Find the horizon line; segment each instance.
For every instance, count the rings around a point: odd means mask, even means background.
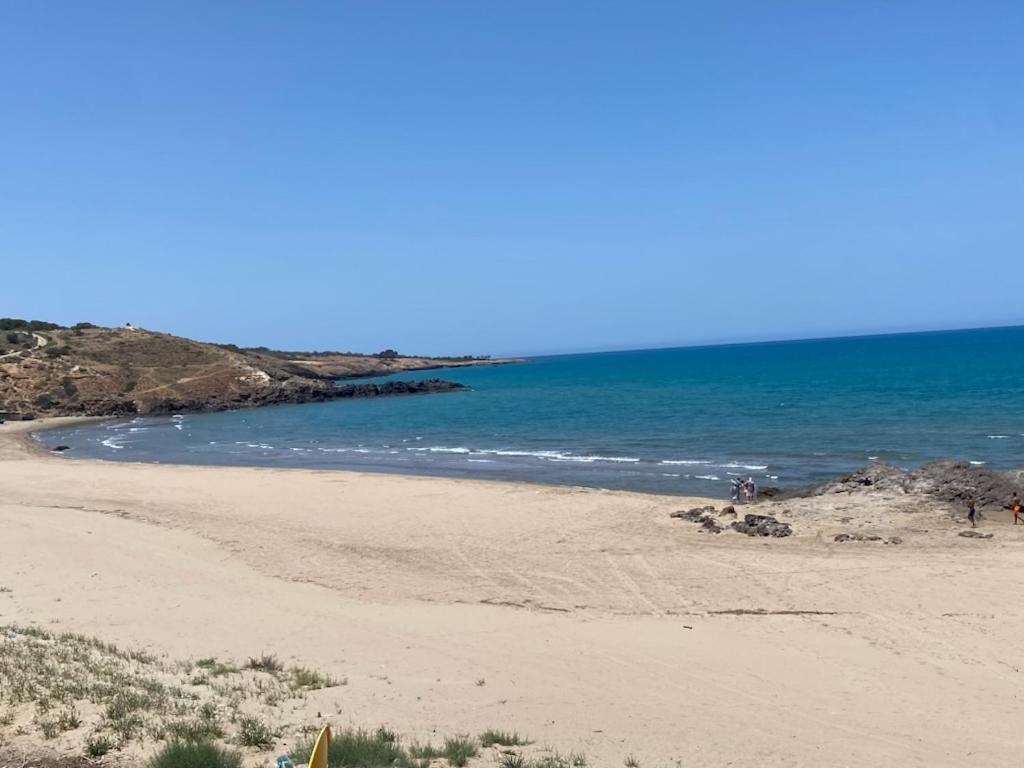
[[[1024,322],[983,326],[931,328],[906,331],[887,331],[863,333],[845,333],[837,335],[803,336],[761,339],[752,339],[740,341],[703,342],[689,344],[676,344],[622,348],[593,349],[584,351],[572,351],[537,354],[507,354],[493,355],[497,359],[520,358],[533,359],[604,354],[663,351],[681,349],[695,349],[806,342],[890,337],[895,336],[916,335],[1024,328]]]

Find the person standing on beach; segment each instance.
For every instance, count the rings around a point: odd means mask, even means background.
[[[976,527],[976,505],[973,496],[967,500],[966,506],[968,510],[967,515],[972,527]]]
[[[737,504],[740,500],[742,482],[738,477],[731,480],[731,501]]]
[[[1013,519],[1014,525],[1017,525],[1022,511],[1022,506],[1020,498],[1015,495],[1011,503],[1011,510],[1013,513]]]
[[[756,485],[752,477],[748,477],[748,480],[746,484],[746,489],[749,503],[756,504]]]

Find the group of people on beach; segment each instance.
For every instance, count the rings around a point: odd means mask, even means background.
[[[735,477],[731,483],[731,500],[735,503],[756,503],[756,498],[757,490],[755,482],[751,476],[745,482],[739,477]]]
[[[1005,506],[1013,513],[1013,521],[1014,525],[1024,522],[1022,519],[1022,512],[1024,512],[1024,507],[1019,496],[1014,495],[1009,505]],[[976,502],[973,497],[969,497],[966,503],[967,509],[967,515],[972,527],[976,527],[976,520],[979,515],[977,511]]]

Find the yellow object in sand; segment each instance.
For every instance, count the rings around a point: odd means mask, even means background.
[[[327,768],[328,764],[328,753],[330,748],[331,738],[331,733],[329,725],[325,725],[318,735],[308,762],[308,768]]]

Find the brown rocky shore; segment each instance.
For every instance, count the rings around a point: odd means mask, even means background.
[[[510,361],[481,358],[434,358],[402,356],[390,350],[372,356],[343,353],[289,353],[206,343],[133,327],[99,328],[84,324],[70,329],[35,323],[4,331],[0,353],[0,415],[12,420],[28,416],[103,416],[211,411],[289,403],[307,403],[342,399],[440,393],[464,389],[464,385],[438,379],[419,381],[393,381],[380,384],[338,384],[335,379],[380,375],[439,368],[498,364]]]

